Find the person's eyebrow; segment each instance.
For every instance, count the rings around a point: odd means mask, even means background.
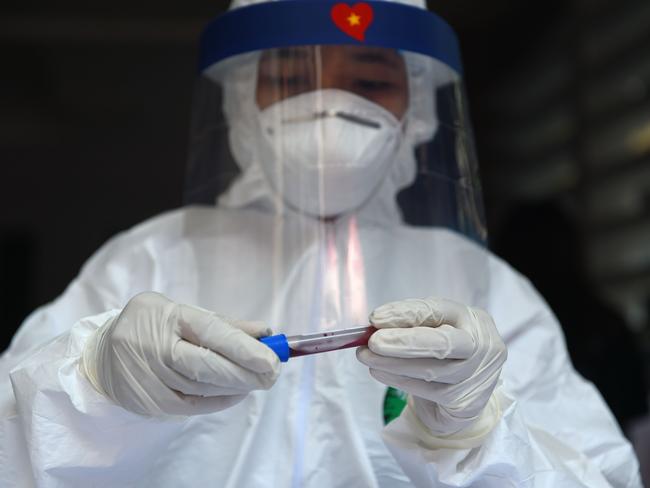
[[[310,56],[308,49],[303,48],[287,47],[289,48],[279,48],[275,50],[272,54],[282,59],[295,58],[306,58]]]
[[[302,60],[310,58],[310,52],[304,48],[287,47],[283,48],[278,48],[267,51],[263,54],[260,60],[260,66],[266,66],[273,63],[274,61],[283,60],[293,60],[298,59]]]
[[[363,63],[376,64],[381,64],[389,67],[393,69],[401,69],[400,64],[392,56],[388,56],[386,53],[375,51],[362,51],[350,53],[350,55],[354,61]]]

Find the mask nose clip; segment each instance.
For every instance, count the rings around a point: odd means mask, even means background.
[[[282,119],[281,123],[284,125],[292,124],[296,123],[309,122],[320,119],[331,118],[337,117],[347,121],[371,128],[380,129],[381,125],[380,123],[360,116],[342,111],[330,110],[323,110],[307,115]],[[272,135],[272,129],[268,129],[271,131]]]
[[[356,123],[370,128],[379,129],[381,128],[381,124],[372,120],[358,116],[359,115],[349,114],[344,112],[338,111],[340,112],[336,112],[335,116],[350,122]]]

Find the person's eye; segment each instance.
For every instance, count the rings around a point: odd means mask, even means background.
[[[356,88],[366,91],[387,91],[395,89],[395,84],[387,81],[376,80],[364,79],[359,79],[355,81]]]
[[[283,78],[281,83],[291,87],[300,87],[305,86],[309,84],[309,78],[302,76],[291,76]]]
[[[263,77],[263,81],[270,85],[278,87],[301,87],[305,86],[309,84],[309,79],[306,77],[298,75],[287,76],[281,75],[279,76],[267,75]]]

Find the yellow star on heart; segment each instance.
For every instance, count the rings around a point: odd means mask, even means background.
[[[351,15],[345,19],[349,22],[350,26],[360,25],[360,21],[361,17],[354,13],[349,14]]]

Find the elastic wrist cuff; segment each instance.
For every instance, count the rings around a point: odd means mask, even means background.
[[[108,397],[107,393],[101,386],[98,377],[99,373],[97,369],[98,359],[98,345],[101,341],[104,334],[116,317],[113,317],[106,323],[94,331],[87,340],[83,348],[81,356],[79,360],[79,369],[82,375],[87,379],[94,389],[102,395]]]
[[[433,450],[440,449],[467,449],[479,447],[501,419],[502,415],[502,395],[498,387],[492,394],[482,413],[474,423],[460,431],[448,436],[434,436],[422,421],[418,418],[412,405],[412,400],[409,396],[409,401],[402,415],[420,442],[426,447]]]

